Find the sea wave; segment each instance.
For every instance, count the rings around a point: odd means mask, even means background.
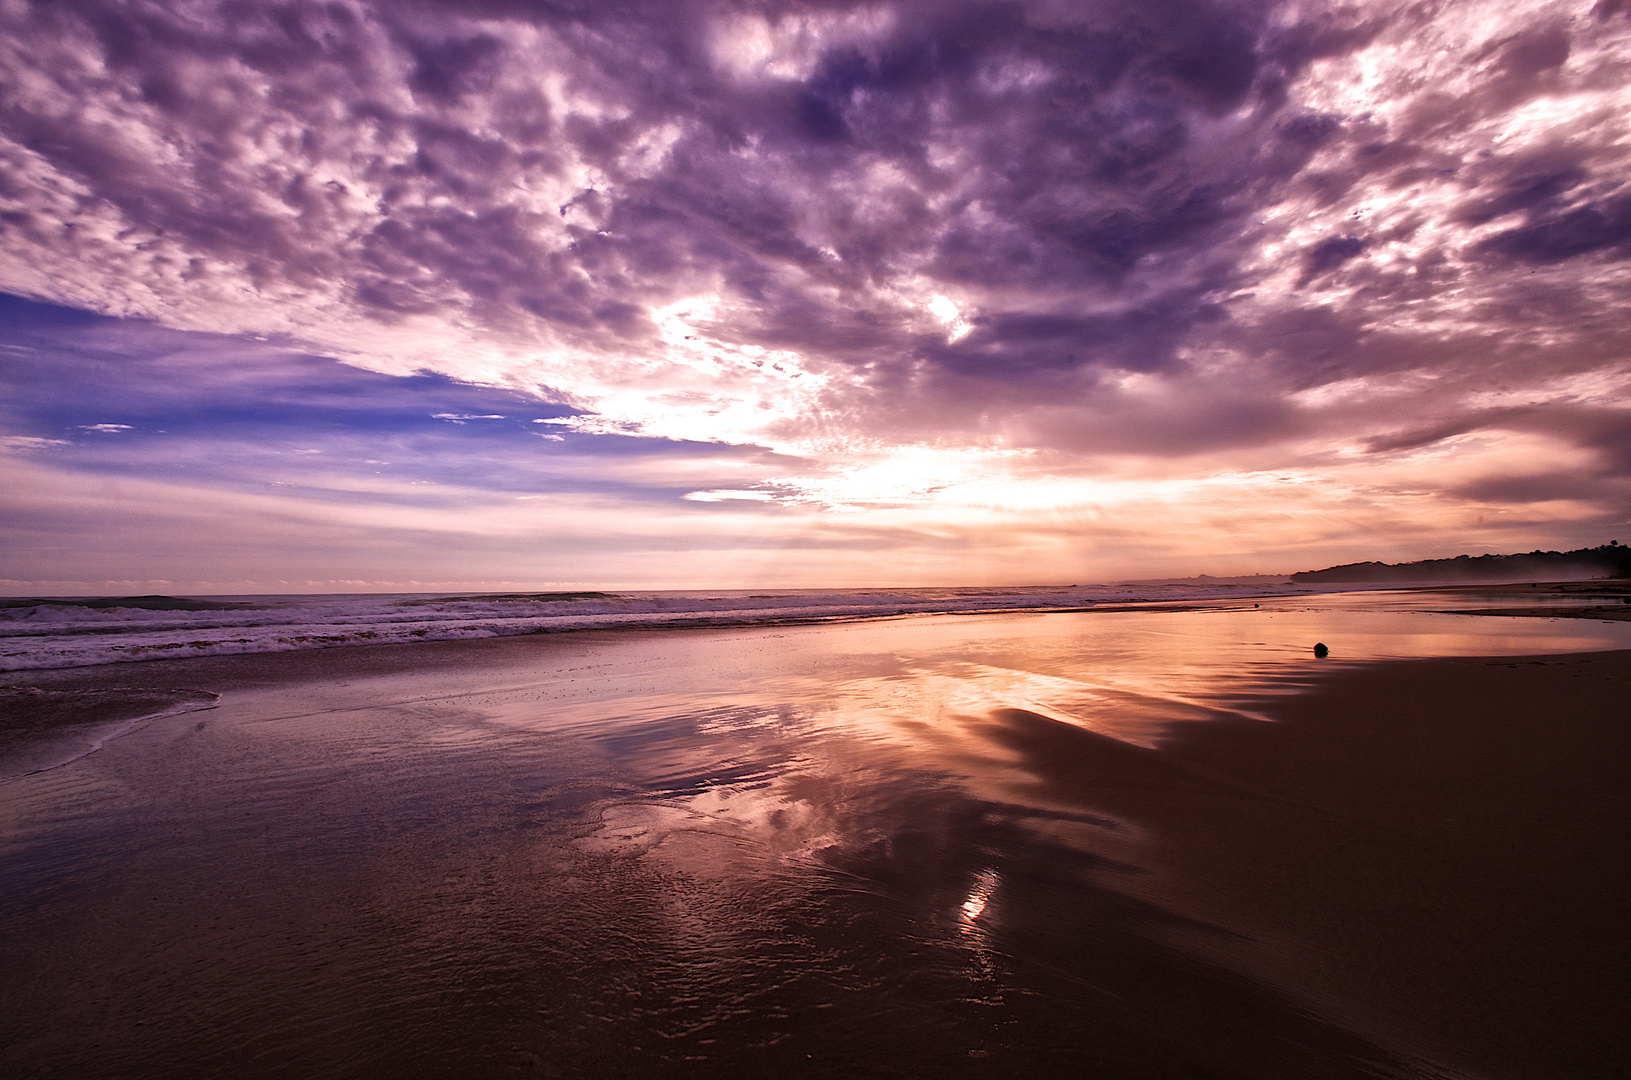
[[[0,671],[69,667],[139,660],[476,638],[601,629],[780,624],[935,614],[1082,610],[1102,605],[1214,601],[1312,593],[1315,589],[1272,578],[1247,580],[1196,579],[1062,587],[833,590],[612,592],[465,594],[386,594],[18,599],[0,601]]]

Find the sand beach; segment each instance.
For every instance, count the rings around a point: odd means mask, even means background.
[[[857,1080],[1624,1080],[1631,1077],[1626,911],[1631,910],[1631,0],[1319,3],[799,0],[405,2],[12,0],[0,4],[0,1080]]]
[[[1207,609],[933,617],[826,626],[588,633],[214,657],[10,673],[0,806],[0,1064],[10,1076],[608,1076],[811,1075],[1603,1078],[1624,1075],[1626,790],[1631,628],[1598,620],[1482,619],[1337,597]],[[156,714],[83,754],[83,744],[135,717]],[[1324,663],[1307,651],[1316,634],[1334,647]]]

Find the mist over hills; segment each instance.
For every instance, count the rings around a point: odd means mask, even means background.
[[[1537,550],[1529,553],[1470,556],[1465,554],[1452,558],[1393,564],[1371,561],[1291,574],[1291,580],[1298,583],[1432,582],[1550,580],[1631,577],[1631,549],[1613,541],[1602,546],[1565,552]]]

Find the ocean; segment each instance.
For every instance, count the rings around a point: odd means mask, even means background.
[[[284,651],[366,644],[395,644],[601,629],[800,624],[896,616],[993,612],[1076,611],[1107,604],[1182,603],[1310,594],[1316,589],[1274,580],[1187,579],[1069,587],[624,591],[594,591],[476,594],[427,593],[211,596],[206,598],[134,597],[119,601],[73,598],[0,600],[0,671],[69,667],[126,661]]]
[[[1373,610],[1424,611],[1470,607],[1521,606],[1527,598],[1497,591],[1485,594],[1463,585],[1452,597],[1427,589],[1389,590],[1385,585],[1312,586],[1263,576],[1241,579],[1197,578],[1067,586],[745,590],[595,591],[508,593],[390,593],[125,597],[0,598],[0,672],[75,667],[119,662],[472,639],[590,630],[802,625],[898,617],[1087,611],[1109,607],[1151,610],[1169,605],[1218,607],[1308,598],[1327,607],[1349,593],[1374,594],[1374,600],[1352,601]],[[1586,595],[1546,597],[1552,606],[1584,605],[1600,601]]]

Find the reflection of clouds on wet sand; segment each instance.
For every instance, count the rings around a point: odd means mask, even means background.
[[[1096,616],[857,627],[836,636],[820,629],[786,638],[787,648],[768,650],[759,679],[734,679],[723,694],[623,699],[616,722],[591,723],[588,738],[614,753],[620,773],[640,791],[603,803],[595,829],[575,842],[582,852],[637,864],[664,880],[686,881],[685,903],[662,907],[663,932],[680,947],[710,953],[765,932],[745,911],[785,913],[826,895],[904,920],[944,986],[972,1008],[1009,1010],[1019,969],[1081,965],[1104,993],[1144,993],[1096,967],[1141,939],[1135,951],[1179,944],[1196,955],[1227,955],[1235,935],[1167,909],[1163,838],[1127,808],[1152,805],[1224,816],[1286,811],[1299,820],[1311,809],[1162,749],[1171,724],[1223,716],[1257,721],[1264,698],[1302,686],[1315,668],[1306,650],[1276,643],[1331,628],[1346,655],[1509,647],[1578,647],[1580,631],[1543,624],[1489,628],[1449,616],[1385,610],[1386,600],[1317,609],[1175,613],[1108,619]],[[854,958],[838,949],[827,960],[847,966]]]
[[[602,810],[600,829],[576,842],[586,851],[661,860],[684,868],[687,872],[703,878],[725,877],[756,865],[794,864],[839,841],[831,809],[772,788],[735,785],[706,790],[695,795],[651,801],[613,803]]]
[[[547,683],[485,708],[503,724],[576,732],[608,756],[635,791],[602,807],[598,829],[579,842],[588,850],[638,859],[710,879],[742,872],[803,875],[872,845],[891,846],[893,829],[911,816],[892,795],[932,786],[991,807],[1035,838],[1098,858],[1097,880],[1112,881],[1136,855],[1143,829],[1117,814],[1115,792],[1158,787],[1258,797],[1219,778],[1176,767],[1157,750],[1171,724],[1227,716],[1259,718],[1262,698],[1302,686],[1317,667],[1301,638],[1332,637],[1343,657],[1579,647],[1625,634],[1615,627],[1560,629],[1554,624],[1504,625],[1412,610],[1413,598],[1371,595],[1271,605],[1265,609],[929,620],[634,643],[593,670],[598,690],[563,692]],[[744,639],[752,642],[752,654],[735,652]]]
[[[1077,1074],[1101,1061],[1151,1062],[1144,1075],[1373,1076],[1388,1057],[1331,1007],[1317,1013],[1237,974],[1256,945],[1174,898],[1170,820],[1228,831],[1235,820],[1281,822],[1320,851],[1329,825],[1300,811],[1320,796],[1225,776],[1160,725],[1215,714],[1233,719],[1195,729],[1273,734],[1249,718],[1254,695],[1304,684],[1318,668],[1307,642],[1329,640],[1335,658],[1418,651],[1559,651],[1627,640],[1631,627],[1389,611],[1384,598],[1314,608],[925,619],[842,626],[523,639],[120,667],[176,687],[239,673],[204,726],[161,720],[67,767],[0,788],[9,826],[0,866],[15,890],[0,900],[0,955],[37,993],[0,1022],[86,1033],[59,1055],[86,1076],[125,1073],[132,1020],[155,1014],[149,1063],[183,1054],[230,1069],[250,1014],[279,1029],[316,1032],[288,1058],[306,1073],[336,1038],[387,1064],[452,1048],[466,1072],[503,1073],[511,1046],[566,1075],[860,1074],[880,1068],[951,1076],[985,1053],[1009,1075]],[[77,972],[54,958],[91,955],[114,987],[112,1006],[85,1005]],[[1244,889],[1240,866],[1206,848],[1194,859]]]

